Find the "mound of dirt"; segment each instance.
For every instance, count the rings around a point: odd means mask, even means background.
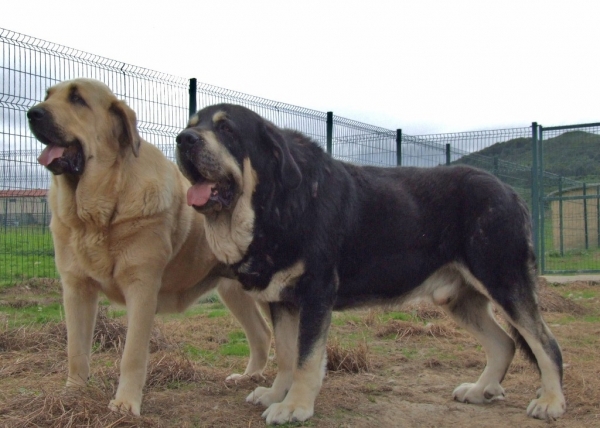
[[[539,302],[541,310],[545,312],[554,312],[575,315],[584,315],[588,313],[588,309],[571,300],[564,297],[559,294],[549,286],[545,278],[540,278],[538,290]]]

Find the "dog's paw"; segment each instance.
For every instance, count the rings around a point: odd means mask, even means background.
[[[75,376],[69,376],[67,380],[65,387],[67,390],[72,389],[74,390],[79,389],[85,388],[87,383],[82,378]]]
[[[114,399],[110,401],[108,408],[112,411],[122,413],[129,413],[135,416],[140,416],[141,403],[135,403],[130,401]]]
[[[232,382],[236,383],[245,381],[250,380],[254,381],[258,381],[265,378],[262,374],[262,372],[256,372],[250,374],[246,373],[242,374],[235,374],[235,373],[228,376],[225,380],[227,382]]]
[[[542,392],[537,399],[532,400],[527,409],[527,415],[533,418],[555,420],[564,414],[566,410],[566,403],[563,395],[561,393],[560,395]]]
[[[505,400],[505,391],[499,383],[491,383],[484,387],[475,383],[463,383],[453,390],[453,398],[457,401],[465,403],[474,404],[489,403],[495,400]]]
[[[273,388],[258,387],[246,397],[246,402],[257,405],[258,404],[262,405],[267,407],[275,403],[281,402],[285,397],[286,391],[278,391]]]
[[[302,406],[292,403],[281,402],[272,404],[263,412],[262,417],[266,419],[266,423],[270,425],[273,424],[282,424],[290,422],[303,422],[313,416],[314,412],[314,406]]]

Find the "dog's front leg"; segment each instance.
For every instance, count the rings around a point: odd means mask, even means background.
[[[155,285],[153,281],[140,281],[127,285],[124,292],[126,301],[128,325],[124,350],[120,368],[120,377],[115,399],[111,400],[109,408],[114,411],[123,411],[130,412],[134,415],[139,416],[142,402],[142,390],[145,383],[148,358],[150,337],[157,305],[157,293],[160,283]]]
[[[300,298],[299,322],[297,347],[298,351],[291,386],[283,401],[271,404],[262,415],[266,420],[267,424],[281,424],[289,422],[300,422],[309,419],[314,414],[314,402],[320,390],[325,372],[327,359],[326,352],[326,341],[331,319],[332,303],[326,296],[313,288],[310,293],[304,293]],[[276,328],[276,341],[278,337]]]
[[[66,388],[81,387],[85,386],[89,376],[92,342],[98,307],[98,290],[89,279],[80,278],[68,273],[61,273],[61,279],[63,291],[63,300],[67,329],[68,378],[66,384]]]

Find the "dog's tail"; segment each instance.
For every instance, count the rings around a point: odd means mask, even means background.
[[[525,356],[527,360],[533,364],[541,375],[541,371],[538,362],[531,348],[527,342],[515,327],[508,322],[509,333],[515,342],[516,345]]]

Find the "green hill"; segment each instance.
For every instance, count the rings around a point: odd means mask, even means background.
[[[590,133],[582,131],[571,131],[543,141],[544,171],[549,172],[578,181],[595,182],[600,182],[600,135]],[[503,142],[499,142],[479,151],[465,156],[455,162],[476,165],[484,163],[486,158],[490,164],[494,158],[503,163],[507,162],[531,168],[532,160],[532,153],[531,138],[518,138]]]

